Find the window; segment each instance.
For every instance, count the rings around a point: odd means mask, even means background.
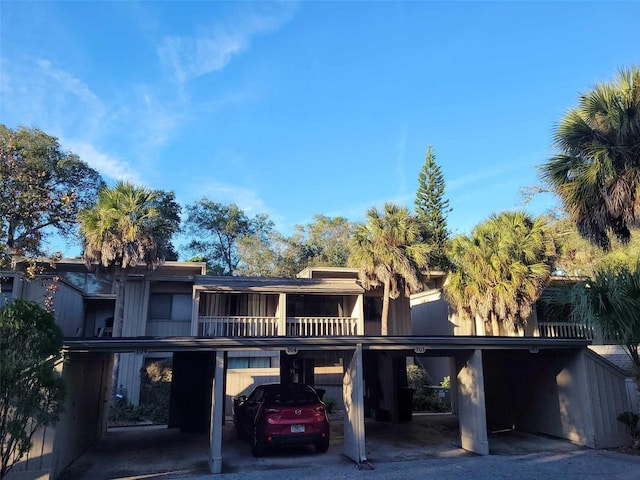
[[[228,359],[228,368],[231,369],[264,368],[271,368],[271,357],[236,357]]]
[[[150,295],[149,304],[149,320],[156,320],[190,321],[191,315],[192,299],[190,295],[184,294],[174,294],[154,293]]]

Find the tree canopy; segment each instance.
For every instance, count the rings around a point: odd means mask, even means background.
[[[56,324],[53,315],[34,303],[21,300],[16,300],[0,308],[0,478],[4,478],[14,465],[21,460],[31,447],[31,440],[36,430],[54,423],[61,411],[65,393],[62,379],[54,370],[55,365],[62,360],[61,352],[63,340],[62,332]]]
[[[634,364],[636,380],[640,386],[640,262],[632,268],[626,266],[610,267],[599,270],[591,278],[578,282],[569,288],[555,290],[555,295],[550,297],[547,302],[551,309],[566,311],[568,306],[572,321],[592,326],[601,332],[603,338],[619,342],[625,349]]]
[[[142,262],[150,266],[155,266],[164,260],[162,243],[167,242],[178,227],[171,204],[173,203],[172,194],[166,194],[163,198],[159,198],[156,192],[121,180],[113,188],[105,187],[100,190],[96,204],[91,208],[83,210],[78,215],[80,231],[84,241],[84,257],[88,264],[96,262],[107,268],[116,269],[124,269],[134,267]],[[162,212],[169,212],[170,218],[163,217]]]
[[[210,200],[205,197],[191,205],[186,206],[187,218],[185,222],[185,230],[193,239],[187,244],[187,249],[195,254],[205,257],[209,263],[209,270],[213,273],[219,275],[233,275],[241,260],[238,247],[238,240],[245,236],[254,234],[264,227],[264,222],[269,220],[263,215],[257,215],[253,218],[248,217],[243,210],[233,203],[226,205]]]
[[[446,253],[449,241],[449,232],[447,226],[447,215],[451,210],[448,199],[444,198],[445,188],[445,182],[440,167],[436,162],[432,147],[428,145],[425,161],[418,175],[418,187],[414,204],[420,228],[420,234],[423,242],[433,247],[429,256],[429,269],[447,270],[449,266]]]
[[[524,212],[504,212],[492,216],[485,222],[475,227],[470,236],[460,235],[453,240],[450,253],[453,269],[448,282],[445,286],[445,295],[451,306],[461,318],[473,322],[478,318],[490,324],[494,336],[500,335],[500,323],[513,332],[520,332],[526,325],[534,303],[538,298],[550,275],[549,239],[546,232],[544,220],[540,217],[534,219]]]
[[[583,236],[604,249],[610,249],[610,233],[622,241],[628,241],[631,234],[630,228],[640,226],[640,66],[621,70],[612,82],[600,83],[580,97],[577,107],[570,110],[560,121],[554,132],[554,143],[559,152],[540,168],[542,178],[560,198],[565,208]]]
[[[366,289],[383,285],[383,305],[381,319],[381,335],[387,335],[389,331],[389,300],[397,298],[402,294],[407,296],[422,289],[424,285],[422,271],[425,269],[430,247],[421,242],[419,226],[416,217],[410,214],[408,208],[387,203],[381,212],[372,207],[367,213],[367,223],[356,226],[351,242],[351,255],[348,263],[361,270],[360,279]]]
[[[38,256],[44,254],[43,240],[48,233],[54,232],[66,238],[76,233],[76,216],[79,211],[92,205],[103,182],[99,174],[74,154],[63,150],[57,139],[36,128],[20,127],[14,130],[0,124],[0,266],[7,264],[11,254]]]

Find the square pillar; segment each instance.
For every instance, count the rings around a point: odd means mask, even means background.
[[[344,425],[344,455],[359,464],[367,461],[365,446],[364,403],[364,385],[363,376],[362,345],[358,344],[349,363],[345,365],[345,371],[343,381],[343,398],[345,407],[346,417]]]
[[[225,361],[226,353],[222,351],[217,351],[215,355],[215,369],[212,387],[211,416],[210,435],[210,444],[209,467],[211,472],[215,474],[222,474],[222,433],[224,414],[224,393]]]
[[[489,455],[489,450],[487,430],[482,350],[475,350],[468,356],[456,358],[457,386],[457,403],[461,443],[462,449],[481,455]]]

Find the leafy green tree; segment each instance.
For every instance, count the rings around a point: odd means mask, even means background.
[[[74,154],[63,150],[57,139],[35,128],[20,127],[15,130],[0,124],[0,267],[6,267],[12,254],[28,256],[39,256],[44,254],[44,244],[47,234],[55,232],[64,237],[71,238],[76,232],[76,218],[78,211],[94,203],[97,191],[104,184],[99,174]]]
[[[156,228],[154,234],[158,247],[158,256],[164,260],[174,261],[178,259],[178,254],[172,240],[173,234],[181,231],[181,214],[182,208],[175,199],[175,193],[171,191],[155,190],[151,193],[154,198],[152,203],[162,220],[161,228]]]
[[[625,243],[631,236],[630,228],[640,226],[640,66],[621,70],[612,82],[597,84],[592,90],[581,96],[577,107],[570,110],[561,120],[554,132],[554,143],[559,152],[541,167],[541,177],[560,198],[581,235],[606,250],[610,248],[610,233]]]
[[[236,269],[235,273],[240,275],[266,277],[279,276],[279,266],[282,250],[285,244],[285,240],[275,229],[274,223],[265,215],[256,215],[254,226],[251,233],[246,234],[237,239],[237,247],[240,260]]]
[[[420,227],[420,234],[423,242],[432,246],[432,252],[429,256],[429,268],[434,269],[447,270],[450,266],[446,253],[449,241],[449,232],[447,226],[447,215],[451,210],[448,199],[444,198],[445,188],[445,182],[440,167],[436,162],[432,147],[428,145],[425,161],[418,175],[418,188],[415,201],[415,209]]]
[[[382,212],[372,207],[367,213],[367,224],[357,224],[351,242],[351,255],[348,261],[352,266],[361,269],[360,279],[366,289],[383,285],[383,303],[381,315],[381,335],[387,335],[389,331],[389,309],[390,299],[397,299],[403,292],[406,297],[424,287],[424,280],[420,272],[425,269],[430,248],[421,241],[418,220],[404,207],[386,203]]]
[[[185,224],[186,233],[192,238],[186,248],[195,254],[203,256],[209,260],[209,268],[212,273],[218,275],[233,275],[241,262],[238,241],[243,237],[251,235],[262,235],[271,228],[270,221],[266,215],[260,215],[250,218],[235,204],[226,205],[204,198],[186,207],[187,217]]]
[[[544,219],[540,217],[534,219],[524,212],[504,212],[492,216],[485,222],[475,227],[470,236],[460,235],[453,240],[450,253],[453,269],[444,290],[448,302],[460,317],[475,324],[476,317],[489,322],[494,336],[500,335],[500,323],[513,332],[520,332],[526,325],[534,304],[540,295],[550,275],[550,241],[546,232]]]
[[[84,251],[83,256],[88,266],[97,264],[114,272],[114,280],[117,284],[118,296],[118,310],[115,318],[113,336],[122,336],[124,320],[124,307],[127,277],[128,271],[141,263],[145,263],[149,268],[154,268],[164,260],[161,242],[168,240],[177,228],[175,220],[164,218],[158,206],[158,198],[156,193],[143,187],[120,181],[112,188],[104,187],[98,194],[97,202],[93,208],[82,210],[78,216],[81,234],[84,240]],[[117,387],[119,358],[116,354],[114,365],[114,388]]]
[[[331,217],[317,214],[313,216],[313,221],[305,226],[296,225],[297,232],[290,241],[299,244],[302,256],[300,262],[303,267],[312,266],[331,266],[340,267],[347,266],[349,255],[349,242],[353,228],[353,224],[343,217]]]
[[[564,217],[550,221],[548,229],[555,245],[556,253],[554,261],[554,270],[563,275],[572,276],[592,276],[599,270],[610,268],[614,269],[625,266],[633,268],[640,257],[640,229],[631,229],[632,235],[628,242],[622,242],[616,239],[612,239],[610,249],[605,251],[590,242],[579,234],[574,222],[569,217]]]
[[[30,450],[34,433],[39,429],[50,425],[56,422],[61,411],[65,394],[62,378],[54,371],[55,365],[62,361],[61,349],[63,336],[52,315],[35,303],[16,300],[0,308],[0,479],[5,477],[16,463],[20,461]]]

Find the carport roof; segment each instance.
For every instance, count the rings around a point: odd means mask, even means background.
[[[411,350],[417,354],[478,350],[528,350],[533,353],[543,350],[566,349],[577,349],[587,347],[591,342],[585,339],[568,339],[527,337],[427,336],[375,336],[321,337],[217,337],[213,338],[197,337],[121,337],[99,338],[65,338],[63,351],[67,353],[98,352],[116,353],[131,352],[147,353],[151,352],[205,351],[258,350],[353,350],[360,344],[364,350]]]

